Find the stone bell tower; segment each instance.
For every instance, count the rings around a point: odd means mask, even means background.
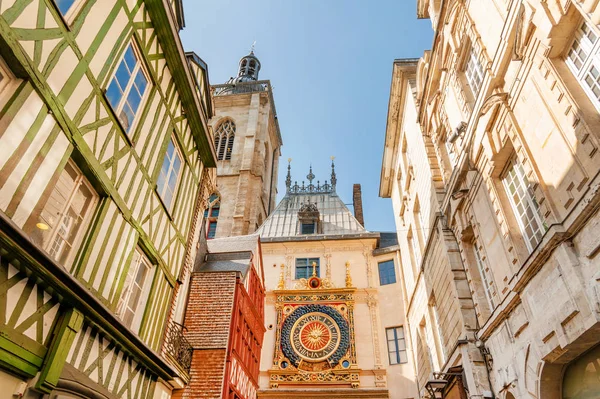
[[[230,79],[227,83],[213,86],[215,114],[210,123],[214,134],[214,142],[218,160],[217,171],[217,190],[207,210],[207,237],[212,238],[244,235],[253,233],[274,209],[277,192],[278,166],[282,141],[270,81],[257,79],[262,65],[252,50],[249,54],[241,58],[237,77]]]

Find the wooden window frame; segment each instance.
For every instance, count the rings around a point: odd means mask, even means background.
[[[466,51],[463,68],[462,67],[465,78],[474,100],[477,98],[482,88],[485,77],[485,70],[480,61],[480,56],[474,44],[471,42]],[[479,78],[479,83],[475,78]]]
[[[138,244],[134,249],[134,256],[136,252],[140,256],[140,260],[134,265],[134,258],[133,256],[128,268],[120,295],[115,309],[115,313],[126,327],[137,334],[141,327],[143,321],[145,310],[144,302],[146,304],[150,293],[150,289],[153,282],[156,271],[156,266],[150,260]],[[127,309],[129,300],[133,291],[133,284],[136,284],[136,276],[142,263],[148,268],[144,281],[140,288],[141,292],[133,311],[134,315],[129,326],[124,319],[124,313]],[[126,281],[132,267],[136,267],[130,286],[125,286]],[[121,302],[126,308],[120,309]],[[141,305],[144,309],[140,309]]]
[[[208,205],[204,213],[206,230],[205,231],[206,239],[214,239],[216,234],[216,230],[218,227],[218,217],[219,219],[221,208],[220,210],[221,197],[214,193],[209,197]],[[211,236],[210,233],[210,227],[213,223],[215,226],[215,235]],[[219,209],[217,216],[213,215],[213,211],[215,208]]]
[[[128,140],[133,143],[133,134],[140,120],[140,115],[143,111],[151,90],[152,81],[141,51],[134,37],[132,36],[123,50],[121,55],[116,63],[103,91],[108,104]],[[115,107],[112,104],[108,95],[108,90],[111,84],[116,78],[116,74],[121,64],[125,62],[125,56],[129,47],[131,47],[137,60],[136,65],[126,86],[123,91],[122,95]],[[135,80],[135,75],[141,70],[146,80],[146,87],[140,99],[139,108],[135,111],[133,120],[127,129],[119,116],[130,93]]]
[[[406,337],[403,326],[401,324],[400,326],[388,327],[385,329],[388,355],[388,361],[390,366],[400,365],[408,363],[408,350]],[[394,364],[390,355],[395,354],[396,358],[396,362]],[[400,349],[399,345],[401,341],[404,343],[404,348]],[[402,361],[401,352],[404,352],[405,359],[406,360]],[[393,338],[389,339],[389,332],[393,332]],[[398,337],[398,331],[402,331],[402,337]],[[393,342],[395,348],[390,348],[390,343]]]
[[[472,249],[473,257],[478,270],[480,275],[480,279],[483,286],[484,292],[490,311],[494,310],[496,306],[493,296],[494,296],[494,289],[492,285],[492,276],[488,272],[489,268],[486,262],[479,249],[477,241],[473,239],[472,245]]]
[[[51,228],[47,243],[41,248],[48,253],[48,255],[66,268],[71,267],[77,253],[77,249],[81,243],[86,233],[86,228],[93,217],[94,211],[99,201],[99,195],[73,160],[69,159],[66,164],[60,172],[61,174],[65,172],[67,165],[71,166],[77,174],[77,178],[75,181],[75,186],[69,194],[67,200],[61,207],[59,215],[56,222]],[[73,202],[76,193],[81,185],[85,185],[88,190],[92,195],[93,198],[89,206],[89,210],[84,216],[81,221],[81,227],[76,234],[75,238],[72,243],[70,252],[65,259],[64,264],[59,261],[60,256],[56,257],[50,252],[56,240],[65,215]],[[46,208],[46,204],[40,209],[40,214]],[[56,180],[55,185],[59,182]],[[52,192],[55,190],[53,186]],[[49,196],[46,201],[51,198]],[[41,228],[36,225],[36,228]]]
[[[393,259],[389,259],[379,262],[378,263],[378,273],[380,286],[389,285],[397,283],[397,281],[395,263]],[[390,262],[392,266],[391,269],[393,273],[393,281],[388,281],[384,282],[382,279],[382,270],[381,266],[385,264],[389,264]],[[386,280],[389,276],[385,276]]]
[[[581,87],[596,109],[600,112],[600,31],[592,24],[584,18],[572,34],[573,38],[569,45],[565,51],[564,60],[567,66]],[[593,89],[587,79],[595,80],[595,88],[599,94],[594,93]],[[594,69],[598,75],[595,79],[590,73]],[[593,35],[595,38],[594,42],[589,37]],[[582,64],[580,66],[576,65],[578,61]]]
[[[57,0],[52,0],[55,6],[57,11],[63,20],[66,26],[69,28],[79,14],[83,8],[87,1],[88,0],[74,0],[72,4],[64,15],[61,11]]]
[[[513,154],[508,160],[500,176],[500,180],[504,189],[507,199],[524,241],[527,248],[530,254],[540,242],[547,229],[545,222],[540,212],[539,206],[535,197],[530,188],[530,184],[522,165],[516,154]],[[510,182],[507,181],[509,173],[514,168],[516,178],[512,181],[519,183],[525,194],[523,198],[519,198],[520,202],[516,204],[513,198],[513,194],[510,190]],[[525,213],[518,210],[520,205],[531,207],[532,211],[533,219],[527,221],[527,225],[524,224],[522,213],[526,216],[526,210]],[[530,237],[527,233],[527,226],[531,225],[533,220],[539,228],[533,231],[534,236]],[[537,231],[541,233],[537,239],[535,236]],[[530,241],[535,238],[536,242],[533,245]]]
[[[317,265],[316,270],[317,277],[320,277],[320,258],[318,257],[313,258],[308,257],[304,258],[295,258],[294,266],[295,266],[294,274],[295,280],[299,280],[305,278],[310,278],[312,275],[312,262],[316,261]],[[301,268],[303,270],[305,267],[307,271],[307,276],[305,277],[299,276],[298,272]],[[299,266],[298,263],[299,260],[307,260],[307,265],[305,266],[303,265]]]
[[[176,138],[173,134],[170,139],[169,143],[173,143],[174,151],[174,155],[178,156],[180,160],[180,169],[178,173],[176,181],[175,186],[170,203],[167,203],[164,197],[165,191],[168,186],[169,179],[173,170],[173,162],[170,163],[165,179],[165,185],[161,191],[160,187],[158,185],[158,178],[157,176],[156,191],[168,211],[172,212],[174,208],[178,191],[182,176],[183,172],[184,163],[184,159]],[[163,169],[164,163],[166,159],[168,150],[168,143],[159,172],[159,176]]]

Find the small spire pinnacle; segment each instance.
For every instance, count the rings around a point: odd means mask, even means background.
[[[315,277],[317,276],[317,274],[316,270],[317,264],[316,262],[312,262],[312,266],[313,270],[312,276]]]
[[[250,49],[250,53],[253,54],[255,49],[256,41],[256,39],[252,44]]]
[[[291,164],[292,158],[288,158],[288,170],[286,178],[286,191],[289,192],[291,187]]]
[[[335,157],[333,156],[331,156],[331,162],[332,160],[331,166],[332,170],[331,175],[331,180],[330,178],[332,189],[332,191],[335,191],[336,187],[337,181],[335,170],[335,166],[334,161]]]

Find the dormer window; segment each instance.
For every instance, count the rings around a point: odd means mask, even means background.
[[[318,234],[320,231],[320,214],[315,202],[311,204],[310,199],[307,203],[303,203],[298,213],[299,227],[299,234],[307,235],[310,234]]]

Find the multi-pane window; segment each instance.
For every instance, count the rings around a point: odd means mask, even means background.
[[[94,191],[73,162],[69,161],[59,176],[53,189],[33,223],[29,223],[25,228],[33,241],[48,252],[50,256],[63,265],[67,264],[74,249],[95,206],[98,197]]]
[[[398,327],[386,328],[386,333],[388,349],[389,361],[390,365],[405,363],[408,361],[406,347],[406,343],[402,325]]]
[[[513,157],[509,162],[508,169],[503,173],[502,181],[508,195],[508,198],[529,251],[532,251],[540,241],[547,228],[541,216],[538,204],[533,194],[531,186],[523,169],[517,158]]]
[[[126,278],[116,310],[116,314],[120,317],[124,324],[136,333],[140,326],[143,313],[143,309],[147,299],[148,293],[148,287],[150,283],[153,266],[138,247],[136,248]]]
[[[313,222],[311,223],[301,223],[301,234],[314,234],[315,232],[315,223]]]
[[[467,80],[468,84],[471,89],[473,96],[476,97],[481,87],[483,81],[484,73],[483,67],[479,61],[475,48],[476,47],[471,46],[467,58],[465,66],[465,76]]]
[[[226,120],[226,121],[220,124],[215,133],[214,142],[218,160],[230,160],[231,158],[236,129],[234,122],[230,120]]]
[[[493,293],[491,285],[490,276],[488,276],[488,270],[479,250],[478,246],[475,241],[473,244],[473,252],[479,273],[481,277],[482,283],[484,287],[484,292],[489,306],[491,310],[495,308],[493,297]]]
[[[75,8],[77,8],[73,6],[78,2],[75,0],[55,0],[55,3],[60,12],[63,16],[67,16],[71,10],[72,11]]]
[[[378,263],[379,275],[380,285],[386,285],[396,283],[396,279],[394,263],[392,259],[387,261]]]
[[[316,274],[319,278],[320,274],[320,258],[296,258],[296,264],[295,279],[310,278],[313,274],[313,262],[316,266]]]
[[[157,190],[167,209],[170,209],[175,195],[180,174],[182,161],[179,151],[175,145],[172,138],[169,142],[157,182]]]
[[[220,212],[220,197],[216,194],[212,194],[209,198],[208,202],[208,206],[204,213],[204,217],[207,222],[206,227],[207,225],[206,235],[209,240],[215,238],[218,223],[218,219]]]
[[[215,238],[216,234],[217,225],[217,221],[209,221],[208,228],[207,237],[208,239],[212,239]]]
[[[139,55],[135,49],[132,42],[126,48],[123,58],[120,62],[115,73],[110,82],[106,94],[109,102],[116,114],[126,132],[129,132],[132,125],[138,112],[148,85],[148,80],[141,62]]]
[[[592,26],[588,22],[584,22],[575,33],[575,38],[567,55],[566,62],[569,67],[597,108],[600,108],[600,42],[599,37]]]

